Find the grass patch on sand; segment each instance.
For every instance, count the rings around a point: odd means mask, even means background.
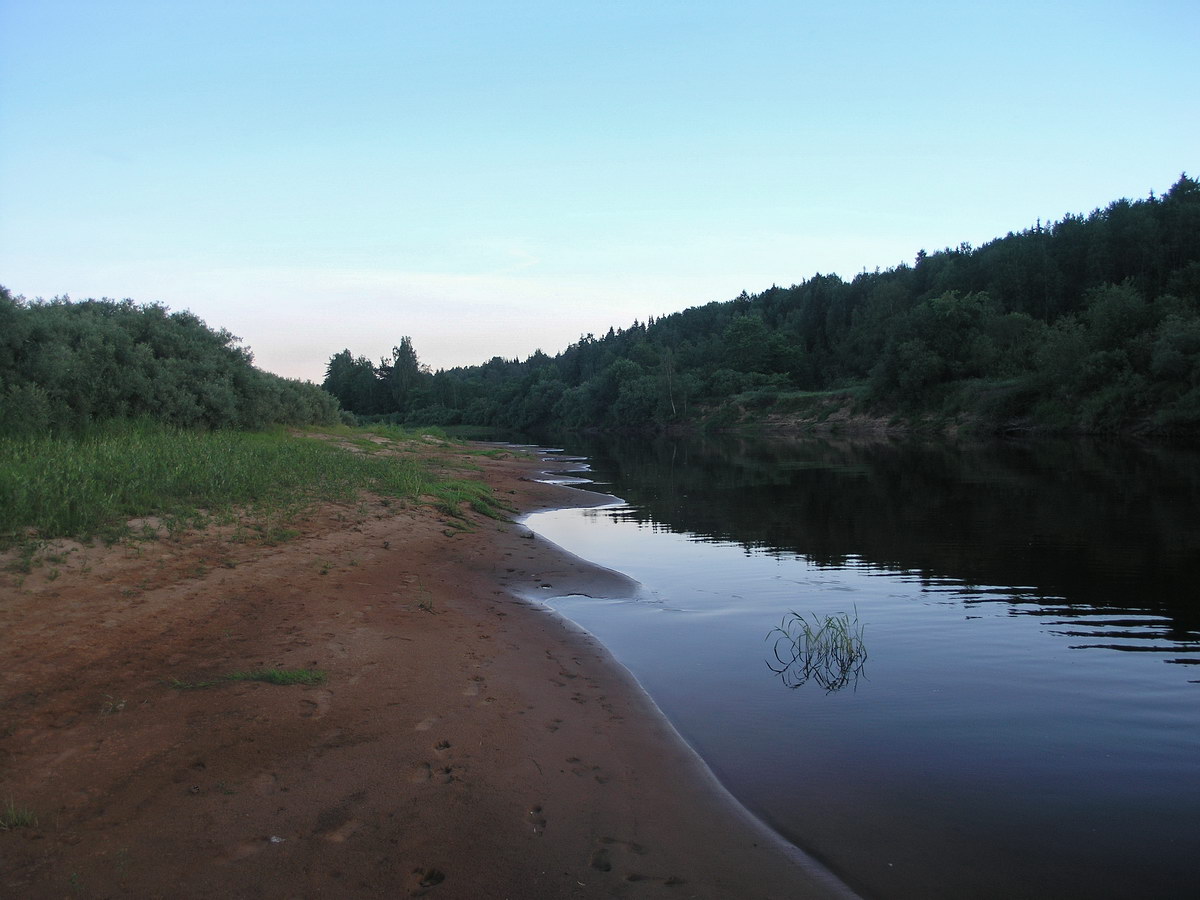
[[[328,675],[324,670],[307,669],[260,668],[232,672],[215,679],[193,682],[188,682],[172,679],[167,682],[171,687],[180,690],[191,690],[207,688],[230,682],[241,682],[252,681],[284,686],[293,685],[314,685],[324,683]]]
[[[323,683],[326,679],[327,675],[325,671],[312,669],[296,669],[265,668],[259,669],[232,672],[225,676],[226,681],[252,681],[263,682],[276,685],[313,685]]]
[[[0,808],[0,831],[6,831],[26,827],[35,827],[39,823],[36,816],[30,809],[17,807],[11,797],[6,804]]]
[[[112,422],[94,427],[79,435],[0,438],[0,548],[37,539],[102,537],[111,540],[134,536],[128,521],[156,515],[177,529],[199,527],[234,508],[267,522],[281,535],[290,533],[281,526],[318,501],[351,501],[364,492],[431,505],[452,518],[462,519],[464,506],[491,517],[501,518],[504,508],[484,483],[438,473],[430,460],[434,444],[444,448],[445,439],[388,428],[379,429],[391,452],[356,453],[314,437],[290,433],[281,428],[264,431],[182,429],[142,420]],[[369,438],[376,431],[357,430],[345,436],[356,445],[381,446]]]

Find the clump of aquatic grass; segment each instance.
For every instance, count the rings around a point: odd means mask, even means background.
[[[830,692],[856,683],[863,671],[867,653],[863,637],[865,626],[861,624],[856,611],[852,619],[848,613],[819,616],[814,613],[807,617],[793,611],[766,636],[773,641],[774,662],[768,660],[768,665],[788,688],[797,688],[811,680]]]
[[[438,476],[418,459],[349,453],[327,442],[288,433],[282,429],[254,432],[231,430],[200,431],[176,428],[145,421],[119,421],[96,427],[78,436],[0,438],[0,546],[33,538],[125,536],[128,520],[156,515],[183,527],[204,523],[213,512],[237,506],[270,520],[291,517],[315,501],[350,501],[363,492],[414,500],[427,496],[444,513],[461,518],[463,503],[486,515],[499,516],[499,507],[488,488],[479,482]]]
[[[217,678],[203,681],[189,682],[173,679],[167,682],[172,687],[179,690],[191,690],[211,687],[230,682],[253,681],[285,686],[292,685],[312,685],[324,683],[328,674],[323,670],[307,669],[258,668],[249,670],[231,672]]]
[[[39,823],[36,816],[30,809],[17,807],[11,797],[6,804],[0,808],[0,832],[25,827],[35,827]]]

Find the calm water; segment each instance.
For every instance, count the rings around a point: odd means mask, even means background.
[[[552,604],[599,637],[634,674],[727,786],[752,810],[869,897],[1194,897],[1200,889],[1200,540],[1200,455],[1176,449],[1062,441],[978,446],[910,443],[687,441],[568,441],[564,453],[587,457],[588,477],[627,502],[595,511],[566,510],[532,515],[529,526],[577,555],[630,574],[645,587],[635,599],[554,598]],[[843,613],[858,618],[867,655],[860,672],[844,672],[840,689],[798,664],[777,675],[774,629],[794,611],[809,617]]]

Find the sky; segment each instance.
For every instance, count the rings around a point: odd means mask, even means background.
[[[82,0],[0,0],[0,284],[25,297],[126,298],[188,311],[241,337],[263,370],[320,382],[330,357],[343,349],[378,360],[409,335],[422,362],[435,369],[562,350],[586,334],[832,272],[848,278],[966,241],[976,246],[1010,231],[1168,189],[1183,172],[1200,175],[1200,6],[1195,0],[943,2],[777,2],[370,0]]]

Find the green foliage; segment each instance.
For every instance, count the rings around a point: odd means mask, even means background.
[[[393,348],[392,358],[383,360],[380,367],[380,379],[387,390],[397,409],[402,412],[408,409],[416,398],[416,391],[426,371],[420,364],[409,336],[401,338],[401,344]]]
[[[335,355],[328,364],[322,387],[337,399],[343,408],[361,414],[370,415],[388,408],[386,389],[378,378],[375,366],[365,357],[354,358],[348,349]]]
[[[35,384],[9,384],[0,395],[0,434],[14,435],[31,434],[44,434],[50,430],[52,422],[52,410],[50,398],[45,389]]]
[[[137,306],[132,301],[88,300],[76,303],[66,298],[28,302],[0,287],[0,435],[62,433],[113,419],[148,417],[176,426],[260,428],[272,424],[331,423],[339,418],[335,398],[314,385],[263,372],[252,365],[252,356],[227,330],[213,331],[190,312],[170,313],[160,304]]]

